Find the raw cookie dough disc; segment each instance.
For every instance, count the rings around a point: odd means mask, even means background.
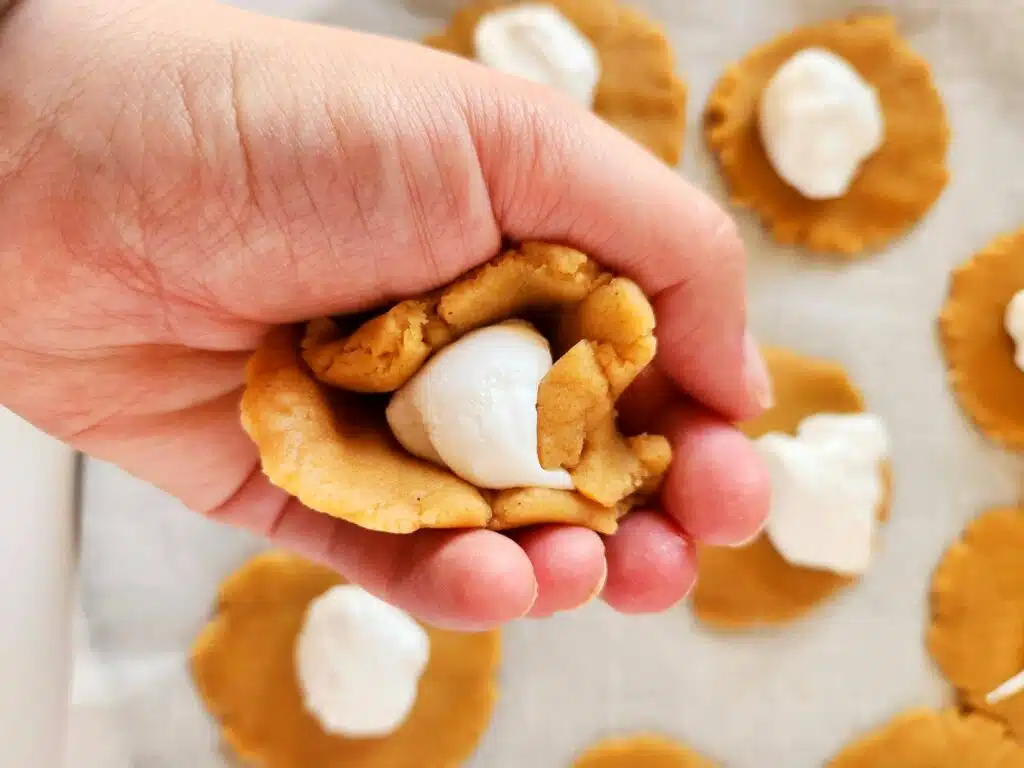
[[[882,727],[848,745],[827,764],[826,768],[983,768],[1022,768],[1024,764],[1024,749],[1012,739],[999,724],[977,715],[966,715],[954,710],[938,712],[925,709],[914,709],[901,714]]]
[[[1004,313],[1009,302],[1016,292],[1024,288],[1024,229],[997,239],[953,272],[947,300],[939,319],[940,335],[948,367],[950,382],[962,407],[982,431],[992,439],[1014,449],[1024,448],[1024,374],[1014,363],[1014,342],[1004,328]]]
[[[724,628],[785,623],[798,618],[856,579],[831,572],[794,566],[779,554],[766,534],[762,533],[746,546],[736,548],[702,546],[698,556],[698,576],[691,603],[694,613],[703,623]],[[763,352],[775,387],[776,406],[758,418],[740,426],[752,439],[773,431],[794,434],[802,419],[817,413],[855,413],[864,411],[863,399],[840,365],[805,357],[784,349],[768,348]],[[888,517],[888,491],[879,510],[880,520]],[[888,477],[888,467],[881,470]]]
[[[1006,723],[1018,739],[1024,739],[1024,693],[1019,693],[992,705],[985,703],[986,695],[1024,669],[1024,508],[995,508],[984,513],[969,524],[959,540],[948,549],[934,573],[931,588],[931,620],[927,635],[927,646],[944,677],[957,689],[959,697],[968,706]]]
[[[949,133],[947,117],[926,62],[899,37],[893,17],[866,14],[797,29],[758,48],[726,71],[712,92],[705,113],[705,133],[710,149],[717,155],[734,204],[754,210],[779,243],[801,244],[814,251],[853,255],[899,235],[920,219],[939,197],[948,180],[946,161]],[[778,176],[762,147],[757,110],[762,92],[777,69],[790,57],[806,47],[821,47],[847,60],[877,91],[886,120],[884,145],[861,166],[858,176],[844,196],[831,200],[810,200],[799,193]]]
[[[474,634],[448,632],[426,627],[430,638],[430,660],[420,683],[417,701],[405,722],[386,738],[349,739],[327,734],[304,707],[295,669],[294,648],[308,604],[342,580],[331,570],[284,553],[269,553],[252,558],[221,585],[215,616],[199,635],[192,650],[192,669],[197,688],[208,710],[221,724],[225,740],[242,759],[267,768],[326,768],[331,765],[352,768],[451,768],[469,757],[488,726],[496,697],[496,676],[500,659],[500,634],[496,631]]]
[[[598,743],[591,747],[576,760],[573,768],[715,768],[715,764],[679,743],[659,735],[647,734],[640,734],[626,737],[609,738]]]
[[[369,529],[405,534],[421,528],[489,528],[500,530],[542,523],[581,524],[603,533],[614,533],[620,516],[655,493],[672,458],[669,442],[661,435],[622,436],[616,424],[616,400],[656,355],[655,316],[649,300],[632,281],[603,272],[594,261],[574,249],[543,243],[527,243],[506,252],[430,295],[403,301],[347,333],[333,319],[310,321],[302,335],[296,328],[279,328],[266,337],[249,362],[241,407],[242,425],[259,449],[263,470],[271,482],[292,494],[310,508]],[[395,391],[413,376],[433,353],[469,331],[521,315],[536,316],[550,336],[555,360],[538,390],[538,457],[546,469],[564,468],[572,475],[575,491],[521,488],[500,491],[480,490],[447,470],[411,456],[394,438],[385,420],[383,394]]]
[[[670,165],[676,165],[680,160],[685,124],[686,85],[674,74],[674,55],[662,29],[635,10],[620,6],[613,0],[543,0],[544,4],[556,7],[594,46],[600,58],[601,76],[595,95],[593,111],[607,122],[629,136]],[[476,0],[454,15],[447,29],[440,34],[427,38],[426,44],[467,58],[475,58],[474,33],[478,21],[487,13],[499,7],[520,4],[515,0]]]

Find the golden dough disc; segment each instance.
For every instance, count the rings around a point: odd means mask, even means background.
[[[985,696],[1024,669],[1024,508],[995,508],[984,513],[969,524],[958,541],[947,550],[933,576],[931,590],[931,620],[927,635],[927,646],[938,667],[966,705],[1005,722],[1019,739],[1024,739],[1024,693],[1019,693],[992,705],[986,703]]]
[[[1004,328],[1004,312],[1013,295],[1024,288],[1024,229],[997,239],[953,272],[946,302],[939,319],[940,335],[952,386],[961,406],[981,430],[992,439],[1013,449],[1024,449],[1024,373],[1014,364],[1015,344]]]
[[[593,111],[607,122],[635,140],[671,166],[676,166],[681,156],[686,114],[686,85],[674,74],[674,54],[662,29],[637,11],[619,5],[613,0],[545,0],[545,4],[555,6],[593,44],[600,58],[601,76],[595,95]],[[454,15],[447,29],[440,34],[427,38],[426,44],[467,58],[475,58],[474,31],[481,17],[499,7],[518,4],[517,0],[475,0]]]
[[[265,768],[450,768],[470,757],[488,726],[497,694],[496,677],[500,660],[500,632],[463,634],[426,627],[430,638],[430,661],[420,682],[418,698],[406,721],[394,733],[382,738],[350,739],[327,734],[304,708],[294,665],[294,647],[309,603],[343,581],[333,571],[288,554],[270,553],[252,558],[222,584],[214,617],[199,635],[192,650],[192,675],[209,713],[219,721],[226,743],[243,759]]]
[[[715,768],[715,763],[694,752],[685,746],[663,736],[651,734],[639,734],[633,736],[609,738],[592,746],[575,761],[574,768]]]
[[[885,725],[848,745],[827,764],[827,768],[1024,768],[1024,748],[1011,739],[999,724],[976,715],[965,715],[955,710],[937,711],[916,708],[899,715]]]
[[[717,627],[741,627],[783,623],[800,617],[839,590],[855,582],[857,578],[789,564],[777,551],[763,532],[746,546],[734,548],[701,546],[698,557],[698,576],[691,603],[695,615],[703,622]],[[767,348],[764,354],[775,389],[776,405],[760,417],[740,426],[752,439],[772,431],[793,434],[803,419],[817,413],[855,413],[864,411],[863,400],[842,367],[832,362],[804,357],[785,349]],[[882,521],[888,517],[889,496],[888,490],[878,513]],[[882,470],[888,481],[888,467]]]
[[[939,197],[949,178],[946,164],[949,130],[945,109],[933,82],[928,64],[899,37],[893,17],[867,14],[796,29],[758,48],[726,71],[712,92],[705,111],[705,136],[711,150],[717,155],[734,204],[753,209],[779,243],[803,245],[814,251],[852,255],[899,235],[920,219]],[[862,166],[846,195],[832,200],[808,200],[777,175],[762,146],[757,111],[761,93],[778,68],[794,54],[808,47],[822,47],[845,59],[877,90],[886,121],[884,144]]]

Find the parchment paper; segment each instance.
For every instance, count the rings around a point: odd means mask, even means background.
[[[679,737],[732,768],[815,768],[852,737],[908,706],[942,703],[948,695],[925,657],[922,642],[929,574],[946,544],[985,506],[1018,500],[1021,463],[988,445],[969,428],[947,390],[934,329],[950,269],[996,235],[1024,223],[1024,5],[1018,0],[893,0],[875,5],[895,12],[912,44],[929,59],[951,115],[953,180],[937,207],[910,236],[872,259],[842,266],[773,245],[749,216],[739,216],[751,257],[750,284],[753,325],[763,341],[841,360],[894,433],[895,506],[880,559],[862,583],[803,622],[772,632],[717,636],[695,626],[684,605],[657,617],[621,618],[599,604],[543,622],[522,622],[507,629],[502,698],[490,731],[471,766],[491,768],[566,767],[575,752],[607,732],[653,728]],[[215,731],[191,692],[182,655],[204,620],[218,581],[260,545],[246,536],[198,519],[167,498],[95,462],[87,470],[82,598],[88,625],[82,653],[90,652],[103,684],[75,697],[70,767],[121,768],[98,750],[120,748],[128,767],[221,767]],[[845,0],[637,0],[669,28],[680,66],[692,87],[684,175],[721,197],[724,190],[699,136],[699,116],[708,92],[721,69],[760,42],[790,27],[865,7]],[[259,10],[416,39],[437,27],[457,3],[452,0],[249,0]]]

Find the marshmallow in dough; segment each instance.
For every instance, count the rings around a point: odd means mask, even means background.
[[[1024,682],[1016,677],[1024,667],[1024,508],[1007,507],[988,510],[970,523],[956,542],[948,548],[933,575],[931,589],[931,618],[927,636],[927,646],[940,671],[953,687],[964,706],[1006,723],[1018,739],[1024,739]],[[1009,680],[1016,684],[999,690]]]
[[[936,711],[920,708],[901,713],[884,725],[849,744],[826,764],[826,768],[966,768],[970,766],[993,768],[1021,768],[1024,764],[1024,748],[1010,737],[1001,725],[977,714],[966,714],[953,710]]]
[[[615,531],[620,516],[656,491],[672,457],[669,443],[660,435],[623,436],[616,426],[616,400],[655,355],[654,314],[649,301],[634,283],[602,271],[590,258],[570,248],[530,242],[507,252],[432,294],[403,301],[351,330],[330,319],[315,320],[304,328],[279,328],[267,336],[248,364],[241,423],[259,448],[263,470],[270,480],[314,510],[378,531],[408,533],[421,528],[512,528],[547,522],[580,524],[608,534]],[[428,451],[409,452],[396,440],[385,418],[385,395],[402,390],[435,354],[456,345],[476,329],[488,328],[523,315],[531,316],[547,331],[554,363],[541,380],[536,399],[537,458],[544,470],[565,470],[573,487],[480,487],[425,457]]]
[[[742,547],[700,547],[698,558],[698,577],[691,601],[692,609],[700,621],[713,626],[736,628],[784,623],[799,618],[841,589],[855,582],[857,577],[823,570],[795,566],[781,556],[764,532]],[[827,361],[809,358],[784,349],[768,348],[763,351],[775,389],[776,405],[760,417],[740,426],[753,439],[772,432],[792,434],[807,417],[818,414],[851,414],[864,412],[863,398],[840,365]],[[887,519],[889,506],[889,473],[887,463],[878,466],[885,486],[883,500],[878,509],[879,520]]]
[[[863,14],[793,30],[758,48],[727,69],[713,89],[704,116],[706,140],[719,161],[734,204],[754,210],[779,243],[802,245],[813,251],[852,256],[900,235],[921,218],[939,197],[948,180],[946,161],[949,138],[948,119],[926,62],[898,35],[894,19],[886,15]],[[841,58],[875,91],[885,125],[881,144],[863,161],[847,190],[837,198],[811,199],[783,180],[766,153],[761,131],[762,96],[780,68],[810,50],[823,51]],[[846,85],[845,90],[856,98],[856,90]],[[834,73],[832,79],[846,81]]]
[[[1019,351],[1011,332],[1021,335],[1019,325],[1024,319],[1019,313],[1024,307],[1015,298],[1024,287],[1024,229],[998,238],[953,272],[946,301],[939,318],[939,330],[951,385],[961,406],[982,432],[994,440],[1012,449],[1024,449],[1024,374],[1015,361]]]
[[[428,45],[471,59],[476,58],[476,32],[481,20],[493,12],[528,5],[541,5],[554,9],[589,41],[599,58],[600,74],[591,108],[598,115],[670,165],[676,165],[680,161],[685,124],[686,86],[674,73],[674,55],[663,30],[636,10],[618,4],[617,0],[552,0],[524,3],[513,0],[475,0],[455,14],[446,30],[425,40]]]
[[[573,768],[715,768],[716,764],[685,746],[666,737],[654,734],[638,734],[629,736],[608,738],[592,746],[579,756],[573,764]]]
[[[256,556],[227,578],[220,588],[215,615],[199,635],[192,650],[192,672],[199,694],[213,717],[220,723],[224,740],[236,756],[253,764],[277,768],[296,766],[349,766],[353,768],[448,768],[469,758],[489,724],[497,693],[496,679],[500,658],[500,633],[456,633],[426,627],[431,652],[412,709],[399,727],[386,736],[350,738],[329,734],[305,708],[296,670],[295,648],[310,603],[343,582],[333,571],[291,555],[275,552]]]

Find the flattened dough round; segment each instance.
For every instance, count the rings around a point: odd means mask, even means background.
[[[949,141],[949,128],[945,109],[931,77],[929,65],[899,37],[894,19],[888,15],[865,14],[796,29],[752,51],[747,57],[728,68],[712,92],[705,113],[705,136],[711,150],[717,155],[734,204],[754,210],[775,239],[784,244],[800,244],[813,251],[851,256],[899,235],[921,218],[939,197],[948,180],[946,158]],[[822,47],[847,60],[877,90],[886,121],[884,145],[862,165],[859,174],[845,195],[833,200],[811,200],[798,193],[775,172],[762,146],[758,122],[758,109],[761,93],[777,69],[794,54],[807,47]]]
[[[940,336],[947,364],[950,382],[961,406],[978,427],[990,438],[1012,449],[1024,449],[1024,374],[1014,363],[1014,342],[1004,329],[1004,313],[1012,296],[1024,287],[1024,229],[997,239],[953,272],[946,302],[939,319]]]
[[[639,734],[630,736],[609,738],[595,744],[579,757],[574,764],[574,768],[715,768],[716,764],[675,741],[656,734]]]
[[[701,546],[698,555],[698,576],[691,603],[695,615],[706,624],[726,628],[733,628],[784,623],[800,617],[841,589],[855,582],[855,578],[826,571],[799,567],[788,563],[777,551],[763,532],[746,546],[736,548]],[[784,349],[768,348],[763,352],[775,388],[776,406],[759,417],[740,426],[752,439],[773,431],[794,434],[802,419],[817,413],[855,413],[864,411],[863,400],[842,367],[832,362],[805,357]],[[887,519],[889,504],[888,493],[879,510],[880,519]],[[881,471],[888,477],[888,469],[882,466]]]
[[[684,82],[675,75],[673,51],[662,29],[636,10],[621,6],[614,0],[544,0],[545,4],[556,7],[594,46],[600,58],[601,74],[592,111],[670,165],[675,166],[680,160],[685,126],[687,89]],[[455,14],[446,30],[425,40],[427,45],[468,58],[475,58],[474,31],[481,17],[494,9],[519,3],[518,0],[475,0]]]
[[[214,617],[198,636],[192,651],[192,675],[206,707],[221,725],[225,742],[243,759],[268,768],[324,768],[335,765],[350,768],[449,768],[469,758],[488,726],[497,693],[496,676],[500,660],[500,632],[462,634],[426,627],[430,637],[430,660],[420,683],[418,699],[406,721],[394,733],[382,738],[348,739],[328,734],[304,708],[294,666],[294,647],[309,603],[342,581],[333,571],[288,554],[268,553],[252,558],[222,584]]]
[[[499,530],[541,523],[563,523],[587,526],[602,533],[614,533],[620,516],[655,493],[671,460],[671,446],[662,435],[623,436],[616,425],[616,400],[656,354],[655,319],[649,300],[633,282],[602,271],[593,260],[573,249],[542,243],[529,243],[508,251],[430,295],[403,301],[346,334],[336,322],[326,318],[309,323],[303,334],[296,328],[280,328],[268,335],[249,362],[241,408],[243,426],[259,449],[263,469],[269,480],[315,510],[373,530],[405,534],[421,528],[488,527]],[[546,469],[563,468],[571,473],[576,491],[528,488],[499,491],[480,490],[446,470],[411,456],[393,437],[385,419],[382,395],[394,391],[415,374],[432,353],[472,330],[522,314],[538,313],[548,329],[556,359],[538,391],[538,455]]]
[[[1024,668],[1024,508],[995,508],[985,512],[967,526],[960,539],[947,550],[933,575],[931,590],[931,620],[927,635],[928,649],[943,675],[956,690],[965,705],[1006,723],[1018,739],[1024,739],[1024,693],[1019,693],[992,705],[985,703],[985,696]]]
[[[848,745],[827,764],[826,768],[1003,768],[1022,768],[1024,764],[1024,748],[1012,740],[1001,725],[977,715],[966,715],[955,710],[935,711],[916,708],[899,715],[885,725]]]

